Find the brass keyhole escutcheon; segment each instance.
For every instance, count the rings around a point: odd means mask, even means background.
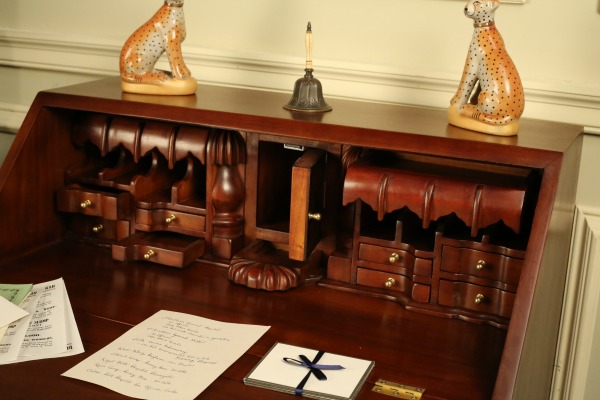
[[[97,225],[92,228],[92,230],[94,233],[99,233],[103,231],[104,229],[103,225],[101,224]]]
[[[392,253],[389,258],[389,263],[393,264],[399,261],[400,257],[397,253]]]
[[[156,254],[153,250],[149,250],[143,255],[144,259],[148,260],[153,257],[157,255]]]
[[[321,221],[322,217],[320,213],[308,213],[308,219],[311,220],[317,221]]]
[[[176,220],[178,218],[175,215],[171,214],[170,216],[165,219],[165,221],[168,225],[169,224]]]
[[[482,294],[477,294],[475,298],[475,303],[478,304],[482,304],[485,300],[485,296]]]
[[[91,200],[87,199],[80,203],[80,208],[85,209],[91,206],[92,204]]]
[[[476,269],[479,270],[481,270],[485,268],[487,264],[486,263],[484,260],[479,260],[476,265]]]
[[[387,288],[391,288],[393,285],[394,287],[395,281],[396,283],[395,279],[390,277],[386,280],[385,285]]]

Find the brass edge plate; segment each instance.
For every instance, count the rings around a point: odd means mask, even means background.
[[[379,379],[371,391],[401,399],[410,400],[420,400],[425,390],[424,388],[421,388],[397,383]]]

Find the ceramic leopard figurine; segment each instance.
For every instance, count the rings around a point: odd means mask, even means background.
[[[474,33],[469,49],[460,84],[448,110],[448,118],[450,123],[457,126],[494,135],[510,136],[518,133],[519,127],[519,120],[524,110],[524,96],[522,84],[516,68],[505,48],[504,42],[495,25],[494,14],[499,5],[499,0],[471,0],[466,4],[464,12],[466,16],[474,20]]]
[[[195,94],[197,83],[184,62],[181,47],[186,35],[183,8],[184,0],[165,0],[159,10],[144,24],[133,33],[124,44],[120,56],[120,72],[123,91],[134,93],[171,95]],[[166,71],[155,69],[155,65],[163,53],[166,53],[171,71]]]

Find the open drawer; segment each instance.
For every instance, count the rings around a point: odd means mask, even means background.
[[[112,245],[112,255],[114,259],[121,261],[147,261],[173,267],[184,267],[188,265],[198,258],[203,256],[205,251],[205,240],[193,237],[167,232],[162,232],[158,233],[137,233],[122,240],[117,243]]]

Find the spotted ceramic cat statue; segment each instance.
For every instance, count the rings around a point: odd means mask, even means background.
[[[196,93],[197,81],[192,77],[188,68],[184,63],[181,46],[186,34],[183,10],[184,0],[166,0],[154,16],[134,32],[125,43],[120,54],[120,72],[123,91],[134,93],[168,95],[183,95]],[[166,53],[171,71],[166,71],[155,69],[155,64],[163,53]]]
[[[523,113],[525,101],[522,84],[516,68],[505,48],[504,42],[495,25],[494,14],[499,5],[499,0],[471,0],[466,4],[464,12],[466,16],[474,20],[474,33],[469,49],[460,84],[448,110],[448,119],[451,124],[461,127],[490,134],[506,136],[517,135],[519,128],[519,119]]]

